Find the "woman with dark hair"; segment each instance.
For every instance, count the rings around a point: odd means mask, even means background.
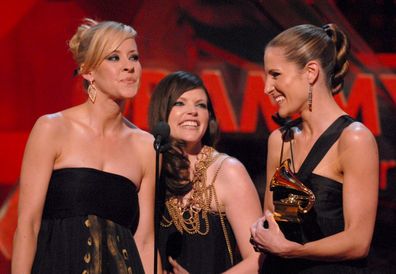
[[[279,130],[272,132],[268,141],[267,180],[264,204],[265,216],[257,221],[251,228],[252,242],[257,250],[268,253],[263,268],[266,273],[360,273],[367,270],[365,257],[368,253],[373,233],[377,206],[378,184],[378,154],[376,141],[371,132],[362,124],[352,119],[337,104],[332,96],[342,90],[344,78],[348,68],[349,41],[346,35],[333,23],[320,27],[309,25],[299,25],[286,30],[269,42],[265,49],[264,64],[266,78],[265,91],[279,106],[278,115],[282,118],[299,114],[300,119],[289,122]]]
[[[78,67],[77,72],[82,78],[87,92],[87,100],[83,104],[52,114],[45,115],[39,118],[33,128],[26,146],[21,172],[18,222],[15,234],[12,262],[12,273],[18,274],[37,273],[58,273],[62,274],[79,273],[93,274],[106,273],[153,273],[154,209],[155,154],[152,135],[137,128],[123,117],[122,112],[125,100],[135,96],[139,88],[142,71],[137,45],[135,40],[136,32],[133,28],[121,23],[110,21],[98,22],[88,19],[78,29],[68,44]]]
[[[206,88],[199,77],[188,72],[178,71],[167,76],[156,86],[150,102],[149,123],[151,130],[159,121],[166,121],[170,127],[170,149],[163,154],[161,181],[163,188],[163,204],[159,237],[159,248],[164,269],[176,273],[220,273],[228,270],[227,273],[258,273],[260,264],[258,255],[249,243],[249,226],[261,215],[260,204],[256,190],[244,166],[236,159],[213,149],[219,134],[215,113]],[[244,260],[240,262],[238,251]]]

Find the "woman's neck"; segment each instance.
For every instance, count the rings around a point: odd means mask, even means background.
[[[312,112],[306,109],[301,113],[302,123],[304,135],[312,136],[313,137],[318,136],[326,130],[330,124],[336,120],[340,116],[346,114],[339,106],[331,94],[322,92],[318,92],[313,95],[317,97],[313,100],[312,108]]]
[[[113,133],[119,131],[123,124],[123,117],[120,105],[115,102],[111,100],[103,101],[96,101],[93,103],[88,100],[85,104],[84,103],[88,119],[88,123],[98,134],[103,135],[113,134]]]
[[[187,143],[185,144],[184,151],[187,155],[190,160],[190,157],[194,158],[195,157],[200,153],[204,146],[200,142],[195,144]]]

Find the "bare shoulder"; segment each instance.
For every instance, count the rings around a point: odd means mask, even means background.
[[[64,119],[61,113],[56,113],[54,114],[50,114],[44,115],[38,118],[35,123],[30,133],[28,141],[26,145],[25,151],[25,156],[29,159],[33,159],[37,156],[32,157],[26,156],[27,155],[40,155],[41,162],[44,162],[44,155],[51,157],[51,161],[57,157],[56,155],[59,155],[62,146],[62,142],[67,139],[66,135],[68,131],[66,130]]]
[[[282,142],[282,134],[280,129],[275,129],[277,130],[272,131],[269,136],[268,139],[268,149],[269,151],[273,150],[278,151],[281,146]]]
[[[34,126],[32,130],[32,134],[44,135],[51,134],[56,134],[61,130],[64,128],[65,124],[64,118],[61,112],[56,113],[43,115],[37,119]]]
[[[282,134],[280,129],[276,129],[278,130],[275,130],[269,135],[267,147],[268,147],[267,154],[267,161],[269,161],[273,160],[274,162],[278,162],[279,160],[280,153],[282,144]],[[286,145],[286,151],[287,149],[288,145],[287,147]]]
[[[346,128],[345,128],[340,137],[339,142],[339,150],[352,149],[361,149],[365,150],[371,148],[376,148],[377,146],[375,138],[371,131],[363,124],[359,122],[354,122]]]
[[[57,131],[61,130],[66,131],[63,133],[66,133],[71,130],[71,125],[76,122],[80,120],[81,120],[81,111],[83,107],[79,105],[54,113],[48,114],[42,116],[37,120],[37,124],[41,125],[44,127],[48,127]]]
[[[142,144],[151,144],[152,147],[154,139],[153,135],[148,132],[138,128],[130,128],[130,133],[135,140]]]
[[[281,130],[279,129],[275,129],[277,130],[272,131],[269,136],[268,138],[268,142],[274,144],[281,143],[282,137]]]
[[[148,132],[141,129],[135,126],[131,127],[130,124],[127,124],[128,130],[128,138],[129,138],[132,145],[131,148],[135,151],[141,154],[145,155],[154,154],[154,149],[153,145],[154,139],[153,135]]]
[[[81,106],[76,106],[58,112],[44,115],[38,118],[32,130],[32,134],[37,134],[40,136],[48,136],[51,138],[51,142],[60,144],[63,142],[69,142],[69,137],[75,130],[75,125],[81,123]]]
[[[225,171],[221,172],[225,175],[230,175],[231,177],[234,175],[236,175],[241,172],[246,172],[246,169],[242,162],[240,162],[237,158],[224,154],[224,155],[220,161],[222,161],[222,169]]]
[[[237,158],[225,155],[219,160],[222,165],[219,171],[218,176],[219,181],[223,184],[227,185],[227,187],[235,187],[239,188],[244,185],[252,183],[249,175],[245,167],[242,162],[240,162]]]
[[[255,186],[248,173],[244,165],[236,158],[226,155],[224,160],[220,159],[218,160],[222,162],[222,166],[218,174],[215,184],[216,190],[221,201],[226,207],[232,204],[236,201],[246,201],[246,205],[252,203],[257,205],[258,212],[260,211],[259,200],[258,194],[256,190]]]
[[[354,171],[363,174],[362,170],[366,171],[378,166],[378,149],[376,141],[373,135],[368,128],[366,128],[363,124],[358,122],[354,122],[346,128],[345,128],[340,137],[338,147],[338,156],[340,160],[341,169],[344,173],[348,171]],[[359,163],[358,165],[355,163]]]

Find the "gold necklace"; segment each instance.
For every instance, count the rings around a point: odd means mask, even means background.
[[[209,231],[209,225],[208,214],[213,195],[212,191],[212,187],[206,185],[207,174],[207,170],[211,164],[215,161],[220,154],[214,155],[215,149],[208,146],[204,146],[198,155],[197,160],[194,166],[191,195],[187,200],[185,204],[183,204],[183,199],[175,196],[168,198],[165,203],[171,218],[169,221],[165,216],[162,216],[161,226],[168,227],[174,224],[177,230],[182,233],[184,231],[190,234],[194,234],[207,235]],[[202,212],[202,218],[205,224],[204,228],[201,228],[200,212]]]

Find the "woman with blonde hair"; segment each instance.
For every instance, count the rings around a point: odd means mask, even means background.
[[[88,19],[79,28],[68,44],[78,67],[77,73],[82,76],[88,97],[85,103],[53,114],[45,115],[39,118],[33,128],[26,146],[21,173],[18,223],[14,239],[14,251],[12,261],[12,273],[18,274],[31,273],[136,273],[152,272],[153,252],[154,158],[153,139],[151,135],[135,127],[123,117],[122,111],[125,100],[134,97],[138,90],[142,71],[135,39],[136,31],[131,27],[121,23],[110,21],[98,22]]]

